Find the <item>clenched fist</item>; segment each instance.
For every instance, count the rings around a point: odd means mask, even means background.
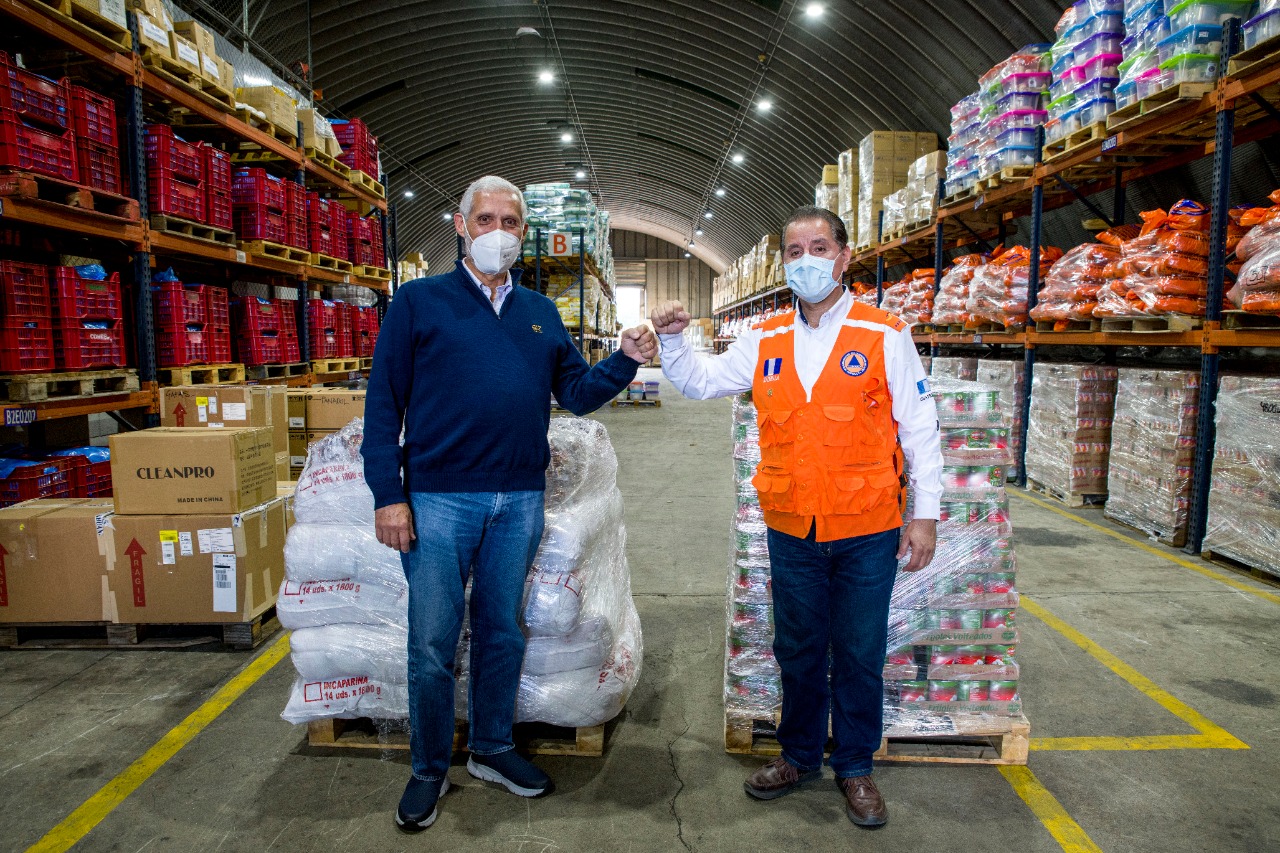
[[[621,349],[624,354],[641,364],[645,364],[654,358],[658,351],[658,342],[656,337],[650,329],[644,326],[639,326],[634,328],[626,330],[621,333]]]
[[[667,301],[658,306],[652,313],[650,318],[657,333],[662,335],[675,334],[681,333],[689,324],[691,316],[679,301]]]

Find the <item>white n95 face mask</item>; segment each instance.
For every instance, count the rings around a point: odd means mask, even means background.
[[[466,249],[474,264],[479,271],[487,275],[497,275],[508,271],[519,257],[521,248],[521,239],[515,235],[502,229],[496,229],[473,239],[466,232]],[[464,224],[464,232],[468,231]]]
[[[806,254],[801,257],[784,265],[784,270],[788,286],[800,299],[811,304],[821,303],[840,284],[833,279],[834,259],[825,259]]]

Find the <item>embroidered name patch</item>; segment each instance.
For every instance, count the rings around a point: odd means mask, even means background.
[[[779,380],[781,371],[783,358],[764,359],[762,369],[764,382],[769,382]]]

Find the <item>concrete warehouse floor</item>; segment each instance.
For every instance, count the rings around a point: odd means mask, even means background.
[[[1059,739],[1033,743],[1029,773],[974,766],[885,765],[876,772],[892,813],[889,826],[873,834],[850,825],[831,779],[773,803],[753,802],[742,793],[742,780],[760,760],[724,754],[721,698],[725,580],[732,509],[729,402],[685,402],[665,383],[661,410],[602,410],[620,459],[633,587],[645,631],[643,676],[623,716],[611,727],[603,759],[538,757],[559,785],[553,797],[527,802],[476,781],[457,765],[436,826],[420,837],[398,835],[391,814],[409,771],[404,753],[323,751],[305,746],[305,732],[279,720],[294,672],[286,659],[270,669],[166,763],[145,762],[125,777],[140,784],[113,809],[110,788],[55,838],[92,851],[501,851],[505,853],[786,850],[956,851],[1263,851],[1280,849],[1280,793],[1274,783],[1280,752],[1276,667],[1278,591],[1206,565],[1199,573],[1169,560],[1180,552],[1148,547],[1092,510],[1074,512],[1102,529],[1087,527],[1065,510],[1016,495],[1011,500],[1020,560],[1019,587],[1031,602],[1020,612],[1022,688],[1033,737]],[[22,651],[0,654],[0,850],[21,850],[36,842],[107,785],[253,659],[253,655],[214,650],[189,652]]]

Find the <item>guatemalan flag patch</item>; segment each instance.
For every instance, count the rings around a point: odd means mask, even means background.
[[[780,376],[783,360],[784,359],[780,358],[765,359],[763,362],[763,380],[767,382],[777,380]]]

